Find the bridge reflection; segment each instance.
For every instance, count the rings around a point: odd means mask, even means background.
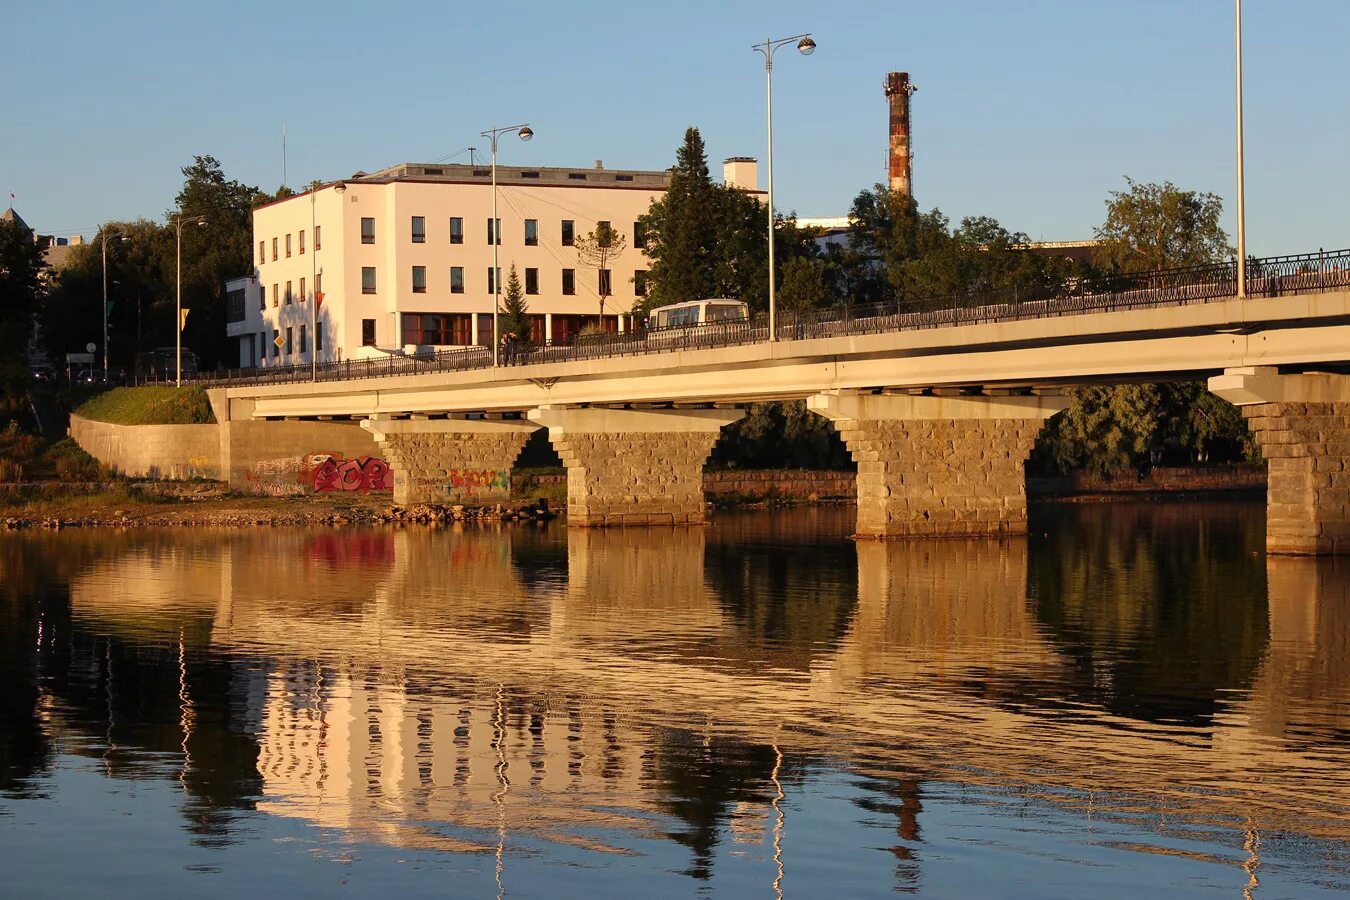
[[[1322,560],[1263,559],[1259,521],[1210,509],[1205,515],[1137,516],[1113,507],[1112,539],[1097,541],[1092,510],[1068,510],[1047,537],[1014,540],[852,544],[820,538],[848,527],[818,515],[793,535],[762,517],[726,517],[711,529],[385,531],[344,534],[300,532],[44,537],[5,542],[6,563],[56,554],[66,586],[37,588],[31,620],[3,630],[17,659],[36,658],[32,708],[9,710],[0,745],[41,765],[41,743],[55,736],[128,778],[161,773],[130,747],[171,755],[167,770],[195,798],[190,825],[205,840],[229,840],[231,810],[256,808],[399,846],[497,854],[530,839],[617,853],[637,839],[673,840],[690,848],[689,874],[707,877],[724,841],[791,863],[790,823],[778,802],[813,772],[841,765],[868,786],[859,806],[894,818],[896,878],[910,882],[922,873],[925,794],[941,784],[1004,792],[1101,820],[1153,823],[1165,833],[1215,821],[1339,841],[1350,839],[1350,784],[1342,773],[1350,679],[1350,568]]]

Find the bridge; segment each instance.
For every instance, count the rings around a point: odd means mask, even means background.
[[[480,502],[504,499],[505,485],[457,480],[454,472],[508,472],[530,433],[544,426],[568,470],[568,518],[571,525],[690,524],[704,521],[700,471],[722,428],[744,416],[743,406],[761,400],[800,399],[833,422],[858,465],[858,535],[872,537],[1016,533],[1027,527],[1023,464],[1045,420],[1068,405],[1062,388],[1082,384],[1209,377],[1211,390],[1242,407],[1270,465],[1268,547],[1272,552],[1350,553],[1350,376],[1341,373],[1350,362],[1350,250],[1252,260],[1244,297],[1238,297],[1233,263],[1084,280],[1054,292],[991,295],[943,309],[854,308],[784,315],[773,341],[760,320],[667,332],[637,332],[515,353],[495,368],[485,348],[215,376],[208,382],[220,423],[283,419],[355,419],[376,438],[396,472],[395,502]]]

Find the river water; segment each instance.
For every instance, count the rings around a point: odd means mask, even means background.
[[[202,530],[28,533],[0,535],[0,896],[644,896],[882,896],[905,891],[933,897],[1322,897],[1350,890],[1350,563],[1264,556],[1261,505],[1208,503],[1038,507],[1027,540],[852,543],[850,509],[720,513],[708,529],[569,530],[559,525],[434,530]]]

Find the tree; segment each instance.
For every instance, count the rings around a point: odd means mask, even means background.
[[[599,298],[599,316],[596,326],[603,331],[603,317],[607,298],[612,294],[612,275],[610,268],[614,260],[621,256],[627,246],[625,237],[614,229],[609,222],[601,221],[593,231],[575,239],[575,246],[580,263],[595,269],[597,273],[597,291]]]
[[[1094,233],[1099,243],[1094,253],[1094,261],[1106,270],[1128,273],[1164,268],[1213,263],[1230,258],[1234,252],[1221,225],[1222,201],[1216,194],[1180,190],[1170,182],[1141,184],[1126,176],[1128,190],[1111,192],[1108,200],[1106,221]]]
[[[509,270],[502,303],[502,308],[499,314],[499,330],[502,335],[515,333],[520,343],[529,342],[531,335],[531,320],[528,314],[528,305],[524,295],[515,264],[512,263]]]
[[[1055,468],[1065,472],[1081,468],[1100,474],[1117,474],[1131,468],[1141,456],[1154,446],[1162,414],[1162,403],[1158,386],[1149,383],[1075,388],[1069,408],[1051,420],[1040,441],[1041,452],[1049,456]]]
[[[798,311],[829,306],[833,299],[827,279],[827,267],[824,261],[798,257],[790,260],[784,265],[780,293],[785,308]]]
[[[691,126],[686,130],[683,144],[678,151],[667,190],[640,220],[646,240],[646,254],[651,261],[645,308],[716,296],[713,266],[716,235],[718,231],[716,189],[709,176],[705,148],[698,129]]]
[[[182,239],[183,281],[183,306],[190,311],[184,331],[184,343],[197,351],[204,365],[213,367],[219,355],[226,351],[224,285],[226,280],[252,271],[252,209],[257,198],[262,195],[258,188],[226,179],[218,160],[208,155],[194,157],[193,164],[182,169],[185,181],[176,198],[176,208],[168,211],[165,218],[172,224],[180,212],[189,216],[204,215],[207,224],[203,227],[184,225]]]
[[[27,342],[31,334],[39,297],[39,275],[43,264],[42,257],[44,246],[36,240],[32,231],[17,221],[0,218],[0,395],[12,402],[26,395],[30,381],[26,365]]]

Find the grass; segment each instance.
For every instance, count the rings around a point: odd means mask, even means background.
[[[88,400],[75,410],[76,415],[102,422],[124,425],[184,424],[209,424],[215,421],[205,389],[198,387],[147,386],[114,388]]]

